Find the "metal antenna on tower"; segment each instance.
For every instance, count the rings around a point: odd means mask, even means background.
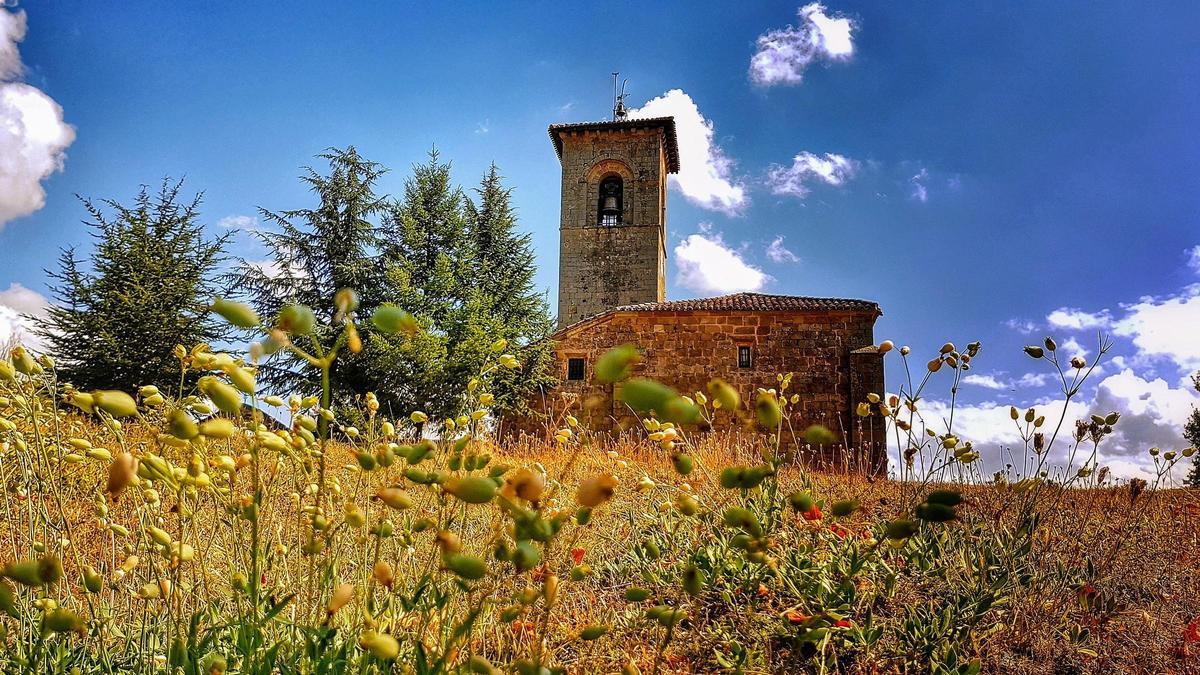
[[[613,93],[614,97],[613,116],[613,120],[616,121],[627,117],[628,112],[625,106],[624,101],[626,95],[625,88],[628,80],[626,79],[620,83],[620,87],[618,92],[618,84],[619,72],[613,72]]]

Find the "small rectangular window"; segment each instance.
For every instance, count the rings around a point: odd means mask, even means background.
[[[567,379],[571,381],[580,381],[584,380],[585,374],[585,360],[582,358],[568,358]]]
[[[751,346],[738,346],[737,357],[738,368],[743,369],[748,369],[752,367],[752,361]]]

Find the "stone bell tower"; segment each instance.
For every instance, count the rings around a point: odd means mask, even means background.
[[[667,174],[678,172],[679,166],[675,124],[673,118],[628,119],[622,107],[617,107],[614,121],[551,125],[548,130],[562,166],[558,311],[559,327],[564,327],[619,306],[665,300],[666,226]]]

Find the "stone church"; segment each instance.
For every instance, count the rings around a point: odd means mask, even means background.
[[[665,296],[667,177],[680,169],[674,118],[629,119],[617,112],[614,121],[560,124],[549,127],[549,135],[562,166],[558,311],[559,328],[553,338],[559,388],[542,393],[534,407],[552,415],[566,406],[593,430],[620,430],[637,421],[614,397],[613,385],[595,383],[592,368],[598,356],[615,346],[632,342],[645,352],[636,374],[665,382],[685,394],[703,390],[710,379],[718,376],[738,388],[746,401],[758,387],[777,387],[777,374],[794,373],[791,391],[801,395],[791,423],[798,432],[814,422],[823,424],[854,448],[870,448],[872,457],[883,458],[884,425],[864,429],[853,410],[871,392],[884,393],[882,358],[874,345],[873,325],[882,312],[876,303],[863,300],[743,293],[703,299],[669,300]]]

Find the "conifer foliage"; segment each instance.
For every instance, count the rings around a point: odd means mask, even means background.
[[[144,186],[129,206],[113,200],[82,200],[97,244],[85,263],[72,248],[61,252],[58,270],[46,272],[55,281],[52,290],[55,300],[37,331],[55,357],[62,379],[81,389],[98,388],[132,390],[143,384],[178,382],[180,367],[171,350],[178,344],[189,346],[221,339],[225,325],[208,312],[208,300],[222,292],[217,273],[229,235],[207,239],[200,218],[201,194],[185,201],[180,194],[183,182],[165,179],[155,193]]]

